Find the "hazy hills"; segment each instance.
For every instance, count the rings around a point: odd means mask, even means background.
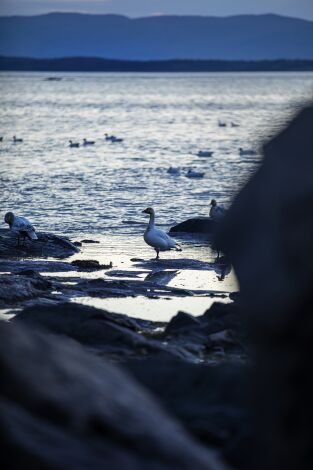
[[[39,16],[0,17],[0,55],[19,57],[52,58],[81,56],[133,60],[202,59],[239,60],[313,59],[313,22],[270,14],[266,15],[245,15],[222,18],[216,17],[176,16],[163,16],[132,19],[117,15],[93,15],[65,13],[53,13]]]

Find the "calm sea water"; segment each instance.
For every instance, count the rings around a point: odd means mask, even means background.
[[[92,249],[95,256],[101,254],[107,261],[110,256],[148,256],[152,254],[141,238],[147,219],[141,212],[146,206],[154,206],[158,223],[166,228],[193,215],[208,215],[210,198],[215,198],[227,207],[237,190],[258,165],[260,155],[241,157],[238,152],[238,147],[259,149],[261,144],[273,133],[307,100],[311,98],[313,87],[313,73],[113,74],[88,74],[0,73],[1,117],[0,134],[5,138],[0,145],[0,204],[2,216],[8,209],[28,217],[38,229],[68,235],[75,239],[94,237],[102,243]],[[188,244],[184,255],[209,260],[213,253],[199,245]],[[93,147],[68,148],[69,139],[82,142],[83,137],[97,141]],[[189,179],[184,175],[189,167],[206,173],[202,180]],[[123,143],[113,144],[104,140],[104,132],[124,138]],[[168,175],[167,170],[170,165],[182,168],[181,176]],[[197,158],[197,151],[208,149],[215,153],[209,158]],[[12,135],[23,138],[24,143],[12,144]],[[218,119],[227,122],[227,127],[218,127]],[[51,76],[62,78],[58,81],[46,80]],[[230,127],[231,120],[240,127]]]
[[[123,220],[144,221],[141,210],[147,206],[155,206],[160,223],[169,225],[195,214],[207,215],[211,196],[227,205],[236,189],[254,168],[258,158],[238,156],[238,147],[257,149],[264,138],[277,129],[294,110],[311,95],[313,88],[313,73],[243,74],[57,74],[62,81],[46,81],[47,74],[2,73],[0,77],[1,107],[0,135],[5,136],[1,148],[1,210],[14,210],[30,217],[38,227],[69,234],[97,234],[138,233],[138,227],[124,225]],[[169,165],[205,170],[205,177],[201,180],[169,176],[166,171]],[[68,140],[82,141],[83,137],[97,141],[94,147],[68,148]],[[116,134],[125,140],[120,144],[112,144],[104,141],[104,132]],[[194,154],[203,149],[214,150],[213,158],[197,158]],[[240,127],[218,128],[217,120],[239,123]],[[11,144],[13,134],[24,139],[22,144]]]

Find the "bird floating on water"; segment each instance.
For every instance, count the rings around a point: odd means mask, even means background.
[[[210,203],[211,206],[209,214],[212,219],[217,220],[221,219],[226,213],[225,207],[217,205],[217,203],[215,199],[212,199]]]
[[[149,223],[147,228],[144,233],[144,239],[147,244],[155,249],[157,255],[155,259],[159,259],[159,251],[167,251],[171,250],[182,251],[180,247],[179,247],[174,239],[167,235],[167,233],[155,227],[155,212],[153,208],[149,207],[142,211],[142,212],[150,215]]]
[[[226,122],[222,121],[219,120],[218,122],[218,126],[221,127],[226,127],[227,126]]]
[[[167,171],[167,173],[171,174],[172,175],[180,175],[180,168],[178,167],[174,167],[170,166]]]
[[[199,152],[198,150],[197,156],[200,157],[210,157],[212,156],[214,152],[213,151],[205,150],[200,150]]]
[[[12,212],[5,213],[4,221],[9,225],[11,231],[17,235],[18,239],[18,246],[20,243],[20,237],[23,237],[23,242],[27,238],[30,240],[37,240],[38,238],[35,229],[27,219],[23,217],[17,216]]]
[[[79,148],[80,146],[81,145],[77,142],[73,142],[72,140],[69,140],[69,147],[72,148]]]
[[[84,138],[83,140],[83,144],[84,146],[93,145],[95,144],[95,141],[88,140]]]
[[[250,149],[248,149],[244,150],[244,149],[240,147],[239,150],[239,154],[240,156],[249,155],[256,155],[256,152],[254,150]]]
[[[235,128],[233,127],[239,127],[240,125],[236,123],[232,122],[231,123],[231,127]]]
[[[0,142],[3,142],[3,136],[0,136]]]
[[[121,138],[119,138],[113,135],[108,135],[106,132],[105,136],[105,140],[107,141],[111,141],[113,143],[119,143],[123,141],[123,139]]]
[[[191,178],[202,178],[205,174],[205,172],[198,172],[191,169],[189,169],[186,174],[186,177]]]
[[[23,139],[21,138],[17,138],[14,134],[13,139],[13,143],[22,143],[23,141]]]

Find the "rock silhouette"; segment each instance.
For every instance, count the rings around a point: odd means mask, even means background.
[[[261,456],[253,468],[268,469],[308,469],[313,467],[313,456],[311,442],[313,415],[311,403],[313,388],[309,379],[313,346],[312,296],[313,276],[313,256],[312,252],[313,224],[313,106],[309,106],[298,114],[284,130],[264,147],[264,158],[262,166],[237,196],[217,235],[217,243],[229,257],[235,269],[240,285],[240,304],[242,314],[248,322],[251,342],[254,346],[256,364],[251,393],[255,400],[256,424],[258,434],[256,455]]]

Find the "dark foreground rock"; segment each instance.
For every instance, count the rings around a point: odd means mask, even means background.
[[[73,303],[66,303],[52,306],[37,306],[26,308],[13,319],[12,323],[40,329],[72,338],[103,356],[120,361],[130,357],[142,358],[151,357],[165,357],[193,363],[197,362],[218,363],[231,360],[240,364],[246,360],[245,333],[238,309],[234,304],[222,304],[216,303],[202,316],[195,318],[187,314],[180,313],[168,324],[132,318],[125,315],[116,314],[94,308]]]
[[[197,218],[192,218],[182,222],[174,226],[170,229],[170,233],[191,233],[211,235],[213,234],[216,228],[216,222],[212,218],[208,217],[195,217]]]
[[[248,398],[247,394],[250,371],[247,366],[230,364],[225,364],[213,367],[205,364],[192,364],[159,359],[148,359],[143,362],[131,360],[123,364],[123,368],[127,369],[136,379],[158,398],[166,409],[184,424],[188,431],[205,445],[217,448],[227,462],[235,468],[254,468],[251,464],[252,459],[250,448],[251,437],[253,432],[251,411],[248,405]]]
[[[0,229],[0,258],[7,258],[9,259],[21,257],[45,257],[64,258],[80,251],[79,249],[65,237],[58,236],[48,233],[37,233],[38,237],[38,240],[32,241],[27,240],[26,242],[17,247],[17,237],[8,229]]]
[[[13,325],[0,325],[0,356],[1,372],[0,419],[2,431],[1,442],[2,446],[1,459],[3,468],[26,469],[103,469],[118,470],[123,469],[136,470],[141,469],[166,470],[218,470],[224,468],[215,455],[193,440],[180,424],[168,415],[154,399],[126,373],[82,350],[80,346],[69,340],[46,335]]]
[[[255,400],[256,420],[258,439],[254,452],[259,458],[253,468],[260,470],[292,469],[299,468],[306,470],[313,468],[312,436],[313,410],[312,405],[313,387],[311,379],[313,344],[313,323],[312,319],[313,253],[312,249],[313,229],[313,105],[301,111],[284,130],[264,147],[264,160],[260,168],[238,195],[222,223],[217,241],[222,250],[229,256],[238,277],[241,288],[240,301],[243,314],[248,322],[251,340],[255,347],[255,373],[251,383],[251,394]]]

